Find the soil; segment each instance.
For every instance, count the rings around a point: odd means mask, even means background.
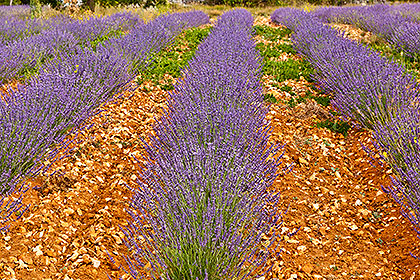
[[[294,163],[291,172],[281,172],[272,188],[281,192],[281,204],[277,206],[285,212],[279,242],[280,256],[268,259],[273,271],[258,279],[419,279],[419,261],[413,258],[410,253],[420,255],[419,240],[409,221],[401,216],[400,206],[380,188],[389,184],[390,169],[385,166],[373,166],[368,154],[363,150],[362,145],[373,149],[370,132],[352,127],[347,137],[315,125],[316,121],[329,118],[329,109],[309,101],[292,108],[285,104],[291,95],[273,86],[273,77],[263,76],[264,92],[272,94],[284,103],[272,104],[267,119],[271,121],[273,129],[271,141],[285,144],[284,166]],[[125,92],[116,102],[103,106],[103,112],[87,122],[93,126],[76,137],[73,145],[74,149],[68,155],[52,163],[50,173],[56,171],[55,175],[35,177],[26,183],[39,188],[29,190],[24,196],[24,202],[32,205],[20,220],[12,224],[8,232],[0,235],[0,279],[108,279],[127,278],[117,265],[124,263],[122,256],[129,254],[123,241],[124,235],[120,227],[126,226],[129,217],[126,211],[131,195],[129,187],[135,188],[139,169],[133,156],[139,158],[143,151],[139,137],[147,137],[153,130],[153,125],[162,113],[168,94],[157,85],[145,82],[139,89]],[[302,77],[298,80],[287,80],[282,85],[290,85],[295,94],[304,95],[307,90],[313,91]],[[258,17],[257,23],[279,28],[271,23],[268,18]],[[108,253],[112,256],[116,264],[111,261]]]

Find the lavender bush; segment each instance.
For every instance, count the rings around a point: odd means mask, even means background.
[[[415,78],[400,65],[386,59],[367,47],[342,37],[342,34],[324,25],[313,15],[297,10],[286,10],[282,9],[272,14],[272,20],[285,25],[293,30],[292,40],[297,50],[308,58],[316,70],[315,79],[320,87],[334,95],[332,105],[347,117],[357,120],[364,126],[373,130],[374,137],[377,147],[383,152],[383,157],[390,165],[396,175],[393,179],[393,184],[388,190],[404,207],[404,213],[411,221],[419,233],[420,209],[420,191],[419,186],[420,170],[418,166],[420,162],[419,127],[419,109],[420,87]]]
[[[45,65],[38,76],[28,81],[26,85],[18,86],[17,90],[11,89],[3,96],[3,100],[0,104],[1,120],[0,132],[2,152],[0,159],[1,164],[0,169],[0,192],[4,193],[12,189],[22,176],[26,176],[38,162],[44,158],[47,151],[52,146],[63,141],[66,132],[72,127],[76,127],[94,112],[97,107],[108,99],[129,80],[128,74],[127,63],[120,57],[94,53],[90,51],[78,50],[75,54],[69,55],[63,60],[53,61]]]
[[[157,53],[166,46],[173,43],[174,38],[182,32],[182,30],[193,27],[197,27],[210,22],[208,15],[201,11],[192,11],[190,12],[171,14],[165,14],[158,17],[154,20],[146,24],[132,30],[127,34],[120,38],[115,38],[105,42],[97,48],[99,52],[102,48],[104,48],[112,52],[125,57],[130,61],[134,74],[138,74],[153,58],[155,53]]]
[[[390,38],[389,41],[392,44],[399,50],[403,51],[406,55],[410,57],[418,60],[420,57],[420,22],[416,23],[407,22],[397,27],[395,31]]]
[[[11,6],[0,6],[0,17],[15,17],[28,18],[30,15],[30,6],[28,5],[15,5]]]
[[[111,37],[120,36],[124,33],[143,24],[143,21],[136,15],[126,12],[128,13],[118,13],[105,17],[91,17],[87,19],[80,21],[74,21],[69,24],[62,25],[61,28],[70,32],[77,38],[81,45],[85,46],[90,47],[92,43],[98,40],[103,40]]]
[[[22,29],[27,30],[27,22],[38,23],[40,29],[24,36],[9,37],[4,43],[0,43],[0,85],[14,79],[22,79],[27,73],[36,72],[44,62],[61,53],[66,53],[75,49],[76,45],[97,50],[98,45],[105,45],[105,48],[120,55],[129,55],[134,65],[144,65],[145,53],[156,53],[163,47],[171,43],[172,39],[184,29],[194,26],[198,26],[209,22],[208,16],[202,12],[192,11],[193,12],[163,15],[145,25],[137,16],[130,13],[119,13],[106,17],[94,17],[81,21],[74,20],[67,17],[61,16],[46,20],[42,23],[36,20],[19,20],[18,23],[24,23]],[[17,33],[16,27],[12,34]],[[11,28],[4,28],[9,32]]]
[[[409,219],[415,227],[414,228],[420,235],[420,155],[420,147],[419,143],[420,135],[420,127],[419,122],[420,112],[418,106],[412,106],[407,108],[403,108],[397,112],[393,118],[387,123],[383,124],[379,123],[375,126],[374,137],[377,146],[383,153],[385,159],[393,169],[395,175],[392,179],[392,185],[386,191],[392,194],[396,201],[403,205],[402,214]]]
[[[151,267],[148,271],[153,279],[248,279],[256,268],[264,265],[272,243],[277,235],[273,234],[280,217],[273,206],[278,202],[279,195],[268,190],[276,176],[278,160],[273,158],[279,148],[268,145],[269,128],[264,119],[268,109],[263,102],[260,80],[262,60],[255,48],[255,44],[251,37],[252,15],[245,10],[235,10],[223,14],[208,37],[199,47],[194,57],[184,71],[184,78],[179,80],[170,96],[167,110],[155,129],[157,136],[152,136],[149,144],[145,143],[147,157],[140,176],[139,187],[134,190],[131,215],[133,220],[125,231],[131,255],[128,259],[129,268],[127,272],[135,279],[140,279],[138,268],[149,262]],[[265,237],[269,238],[265,246],[261,244]]]
[[[341,23],[352,24],[365,30],[374,33],[410,57],[417,58],[420,54],[419,38],[420,34],[420,12],[417,4],[408,4],[392,6],[381,4],[362,7],[328,7],[317,9],[312,13],[325,22],[337,22]]]
[[[55,38],[47,38],[49,34],[53,34],[57,30],[46,31],[39,34],[37,44],[45,44],[42,51],[51,50],[47,53],[53,57],[42,65],[38,75],[34,76],[15,89],[9,88],[6,93],[2,93],[0,100],[0,192],[3,196],[0,200],[0,227],[4,229],[11,216],[21,205],[19,201],[7,205],[6,201],[23,179],[29,176],[37,174],[40,170],[40,162],[47,157],[53,158],[61,146],[65,145],[64,139],[68,133],[80,129],[84,120],[98,112],[99,106],[108,101],[137,75],[137,69],[133,69],[131,53],[125,53],[111,45],[101,45],[96,51],[78,46],[75,47],[71,40],[65,41],[66,36],[72,37],[68,34]],[[158,23],[149,24],[144,32],[153,36],[143,36],[144,41],[142,52],[134,57],[140,61],[146,61],[151,52],[158,51],[171,41],[170,35],[174,36],[191,24],[197,24],[197,13],[192,11],[190,24],[189,14],[177,15],[168,15],[164,22],[157,18]],[[186,23],[179,27],[178,17],[182,17]],[[42,38],[51,43],[46,45]]]
[[[14,40],[6,45],[0,46],[0,85],[8,82],[12,79],[19,79],[23,77],[26,71],[38,68],[47,60],[62,53],[64,54],[73,51],[79,43],[72,33],[57,29],[51,29],[49,30],[44,30],[38,34],[20,39]]]

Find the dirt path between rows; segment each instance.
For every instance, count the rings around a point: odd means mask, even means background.
[[[325,110],[312,101],[291,108],[281,103],[272,105],[268,117],[273,127],[272,141],[286,144],[284,163],[296,165],[290,173],[280,175],[273,186],[282,193],[280,209],[289,208],[281,228],[283,232],[279,247],[282,251],[280,258],[268,260],[274,269],[264,279],[416,279],[419,274],[419,262],[410,256],[410,252],[419,253],[418,239],[409,222],[401,217],[400,208],[379,186],[389,184],[389,172],[387,168],[374,168],[369,162],[369,158],[362,148],[361,143],[371,148],[369,131],[352,129],[346,138],[329,130],[313,127],[316,121],[326,117]],[[29,190],[23,201],[32,205],[20,220],[12,226],[9,232],[0,236],[0,279],[108,279],[107,275],[116,278],[123,275],[109,259],[107,250],[119,264],[127,250],[122,240],[124,236],[119,227],[126,225],[128,216],[125,210],[131,194],[125,185],[136,187],[137,168],[132,155],[139,156],[142,152],[140,138],[152,132],[154,118],[160,118],[168,94],[155,85],[146,83],[135,92],[126,92],[117,103],[105,105],[103,113],[89,121],[94,127],[79,136],[77,147],[69,156],[54,163],[50,171],[59,171],[65,174],[37,178],[31,181],[41,186],[41,190]],[[272,77],[265,76],[263,81],[265,90],[281,100],[287,100],[289,96],[272,86]],[[286,81],[296,94],[303,94],[309,89],[306,80]],[[257,23],[273,26],[267,18],[258,18]],[[289,236],[298,229],[298,233]]]

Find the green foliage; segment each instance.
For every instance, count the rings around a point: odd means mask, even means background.
[[[332,131],[337,133],[341,133],[342,135],[347,136],[348,135],[348,131],[351,127],[348,122],[345,122],[340,120],[336,120],[332,121],[330,120],[327,120],[323,121],[316,123],[316,126],[320,128],[326,128]]]
[[[330,97],[326,96],[313,96],[312,98],[319,104],[325,107],[329,106],[330,104]]]
[[[186,39],[188,43],[188,47],[195,50],[198,46],[208,35],[210,31],[210,27],[206,27],[208,28],[195,28],[189,29],[184,32],[184,38],[181,39]]]
[[[39,0],[30,0],[30,9],[31,19],[40,17],[41,13],[42,13],[42,9],[41,4]]]
[[[118,38],[122,36],[123,36],[124,32],[121,30],[110,30],[108,33],[101,36],[90,42],[90,46],[95,52],[96,50],[97,45],[103,42],[107,41],[111,38]]]
[[[290,59],[283,61],[275,61],[274,59],[280,56],[284,53],[294,54],[296,53],[291,45],[287,44],[269,44],[267,45],[260,43],[256,45],[264,59],[264,63],[263,70],[265,74],[274,76],[275,80],[280,83],[286,80],[293,79],[299,79],[302,75],[307,81],[312,82],[313,80],[311,76],[314,70],[310,63],[305,60],[300,60]],[[277,29],[266,26],[257,25],[253,27],[256,34],[262,36],[267,40],[273,41],[277,41],[289,35],[291,31],[289,29],[281,28],[277,28]]]
[[[300,96],[296,97],[298,98],[292,97],[290,98],[287,103],[290,108],[293,108],[299,104],[304,102],[307,100],[304,97]]]
[[[272,104],[278,103],[278,101],[274,95],[272,94],[265,94],[263,99],[265,99],[263,100],[269,103],[274,103]]]
[[[274,28],[264,25],[254,25],[253,29],[256,35],[260,35],[261,36],[265,39],[267,40],[274,41],[284,38],[291,34],[291,30],[286,28]]]
[[[284,53],[292,54],[296,54],[295,50],[294,50],[292,45],[286,44],[273,44],[265,45],[261,43],[259,43],[258,45],[257,43],[257,48],[260,52],[260,53],[267,61],[271,58],[278,57]]]
[[[292,90],[292,87],[285,85],[281,87],[280,90],[287,92],[292,95],[296,95],[295,94]]]
[[[142,77],[137,79],[137,83],[140,84],[147,80],[157,84],[162,79],[165,74],[168,74],[174,78],[178,78],[181,74],[181,70],[193,56],[198,46],[208,34],[210,31],[210,27],[205,28],[194,28],[184,31],[182,35],[178,37],[174,44],[168,49],[154,55],[153,60],[149,67],[142,72]],[[161,85],[162,89],[169,90],[173,89],[172,85]]]
[[[268,75],[272,75],[277,82],[282,82],[291,79],[295,80],[299,80],[302,75],[308,82],[312,82],[313,80],[311,76],[314,70],[308,61],[300,60],[289,59],[284,61],[274,61],[270,60],[266,61],[263,67],[263,72]]]
[[[298,96],[297,98],[293,97],[292,98],[288,100],[288,106],[292,108],[301,103],[307,102],[305,101],[308,99],[312,99],[316,101],[319,104],[326,107],[330,105],[330,98],[327,96],[315,96],[309,91],[307,91],[304,96]],[[288,89],[284,91],[290,90],[291,94],[291,95],[295,95],[295,94],[291,92],[291,87],[286,86],[282,87]]]

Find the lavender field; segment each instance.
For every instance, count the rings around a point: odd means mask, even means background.
[[[27,6],[0,7],[0,279],[180,279],[418,279],[419,269],[419,134],[420,4],[388,5],[373,6],[248,9],[217,9],[198,5],[189,10],[155,13],[151,19],[133,11],[122,11],[105,16],[94,15],[78,17],[58,13],[33,19]]]

